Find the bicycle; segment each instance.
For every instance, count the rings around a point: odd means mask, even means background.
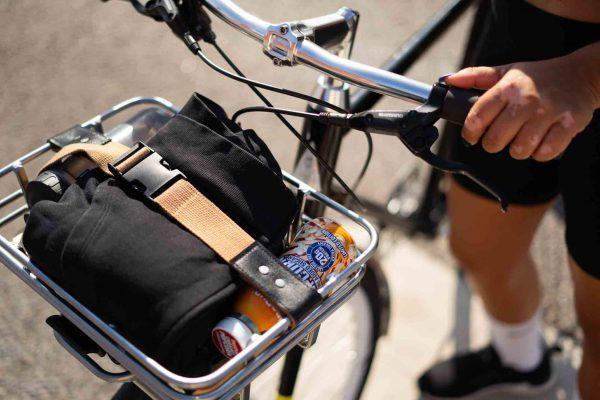
[[[429,98],[428,88],[427,85],[417,84],[409,80],[405,80],[404,78],[388,75],[381,71],[376,73],[375,80],[366,87],[375,88],[388,94],[403,95],[417,101],[424,102]],[[238,11],[238,18],[241,14],[238,8],[237,10],[231,2],[206,2],[208,7],[215,7],[212,11],[216,11],[217,14],[221,13],[220,17],[229,18],[236,17],[235,13],[233,15],[223,15],[222,12],[233,11]],[[335,140],[331,140],[333,144],[322,145],[321,147],[322,151],[327,151],[329,148],[330,157],[337,158],[336,152],[339,151],[340,132],[336,134],[333,133],[322,136],[326,138],[338,136]],[[372,71],[368,68],[364,68],[350,63],[351,68],[357,68],[358,77],[361,73],[364,74]],[[324,174],[326,177],[322,183],[323,192],[328,192],[327,186],[332,178]],[[282,62],[286,62],[285,58],[281,58],[282,54],[275,54],[275,60],[279,60]],[[456,165],[450,165],[442,164],[438,166],[457,169]],[[317,216],[319,213],[318,209],[312,212],[310,206],[308,211]],[[241,15],[244,17],[248,17],[252,22],[256,22],[256,18],[251,18],[246,15]],[[332,60],[340,63],[339,66],[344,66],[344,63],[336,59]],[[391,86],[385,81],[388,78],[392,79]],[[354,79],[350,79],[346,76],[342,76],[342,78],[352,80],[356,83],[361,83],[354,80]],[[312,130],[306,133],[315,133],[317,128],[312,128]],[[328,55],[322,53],[317,53],[327,59]],[[401,117],[397,116],[392,118],[403,118],[406,116],[402,115]],[[339,29],[341,25],[338,23],[335,27]],[[225,5],[225,8],[220,9],[217,7]],[[280,28],[279,33],[284,34],[281,27]],[[426,125],[429,126],[430,122],[426,120]],[[311,49],[312,46],[307,45],[307,49]],[[9,217],[14,218],[18,215],[12,215]],[[235,25],[234,21],[230,20],[229,22]],[[345,72],[349,74],[354,71],[347,71]],[[251,33],[256,36],[257,31]],[[428,161],[435,162],[434,158]],[[425,117],[422,115],[417,115],[417,117]],[[377,313],[371,313],[374,315],[380,315]],[[324,22],[331,23],[331,20]],[[371,358],[374,345],[371,351]],[[346,23],[345,19],[342,23]],[[460,3],[467,3],[465,2],[457,2]],[[471,173],[465,170],[464,172]],[[442,25],[442,22],[438,27]],[[428,154],[427,157],[431,157]],[[314,209],[316,206],[312,206]],[[376,327],[378,324],[374,324]],[[368,373],[368,368],[366,370]]]

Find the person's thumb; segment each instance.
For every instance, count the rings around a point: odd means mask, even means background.
[[[509,68],[508,66],[499,66],[497,67],[471,67],[463,69],[446,77],[445,82],[449,85],[467,89],[472,88],[487,90],[496,84],[502,77]]]

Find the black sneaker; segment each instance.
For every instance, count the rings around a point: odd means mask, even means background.
[[[525,373],[520,372],[503,365],[495,349],[491,345],[479,351],[456,356],[446,361],[438,363],[425,372],[418,380],[418,384],[424,399],[482,399],[494,394],[531,395],[540,394],[549,388],[554,381],[551,366],[551,350],[546,350],[540,364],[535,370]]]

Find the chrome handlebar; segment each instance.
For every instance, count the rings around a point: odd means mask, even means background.
[[[263,44],[263,52],[273,59],[276,65],[290,65],[303,64],[333,77],[355,85],[387,95],[405,99],[420,103],[426,103],[433,87],[423,83],[397,74],[337,56],[329,52],[306,38],[300,30],[295,29],[295,23],[287,22],[279,24],[271,24],[247,12],[230,0],[203,0],[203,5],[220,19]],[[343,7],[337,12],[347,17],[354,11]]]

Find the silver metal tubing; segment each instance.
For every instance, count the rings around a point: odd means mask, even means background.
[[[152,104],[157,105],[174,113],[175,114],[180,110],[167,100],[160,97],[149,97],[137,96],[124,101],[99,114],[91,119],[80,125],[83,127],[91,127],[99,124],[119,113],[134,106],[145,104]]]
[[[270,24],[247,12],[231,1],[213,1],[209,0],[204,2],[215,15],[235,28],[243,32],[249,36],[259,41],[263,41],[267,34]]]
[[[302,41],[296,48],[296,57],[299,63],[309,66],[334,77],[349,83],[384,94],[420,103],[426,102],[431,92],[431,86],[397,74],[337,56],[309,41]]]
[[[26,205],[22,205],[22,206],[6,215],[0,219],[0,226],[2,226],[12,221],[22,215],[28,210],[28,206]]]
[[[7,196],[0,200],[0,208],[5,206],[22,196],[23,192],[20,188],[19,190],[16,191]]]
[[[345,295],[356,287],[364,270],[358,268],[359,259],[348,269],[357,272],[354,279],[344,284],[341,278],[335,283],[327,283],[330,287],[335,286],[339,288],[293,330],[280,337],[289,328],[289,321],[283,319],[242,352],[232,359],[223,367],[213,373],[202,377],[192,378],[182,377],[167,370],[155,361],[148,357],[57,285],[33,264],[29,260],[26,256],[0,235],[0,253],[3,263],[59,310],[63,315],[73,322],[105,350],[116,358],[121,365],[155,389],[168,390],[170,398],[177,398],[177,392],[171,391],[161,385],[159,379],[181,388],[187,389],[219,387],[217,389],[195,397],[208,399],[219,398],[227,391],[233,388],[239,389],[238,382],[260,366],[265,359],[279,353],[282,347],[300,338],[321,323],[326,316],[341,304]],[[348,210],[323,195],[319,200],[324,201],[333,208],[341,211],[361,225],[371,226],[367,221],[355,219],[356,214],[352,213],[348,214]],[[77,313],[69,312],[59,300],[50,294],[41,282],[76,309]],[[286,174],[286,180],[314,196],[318,193]],[[103,334],[93,329],[81,319],[78,314],[83,316],[100,330]],[[372,251],[373,245],[369,247],[361,256],[364,260]],[[32,272],[37,279],[32,280],[28,271]],[[247,364],[247,368],[240,368]]]
[[[183,377],[169,371],[155,361],[144,354],[118,333],[62,289],[27,259],[25,255],[0,235],[0,260],[23,280],[106,351],[117,359],[121,365],[138,377],[142,378],[154,388],[160,388],[157,378],[185,389],[219,387],[205,395],[195,396],[199,399],[211,399],[220,398],[227,391],[237,386],[236,384],[264,362],[266,358],[275,354],[284,346],[306,334],[316,327],[332,312],[343,303],[342,298],[357,286],[364,269],[360,271],[353,282],[348,282],[324,301],[322,305],[309,314],[295,329],[280,337],[289,328],[289,320],[283,319],[261,336],[260,340],[256,341],[218,370],[202,377],[192,378]],[[55,293],[76,309],[79,314],[71,312],[47,291],[41,282],[48,286]],[[113,340],[108,340],[84,322],[78,314],[83,316]],[[169,391],[169,398],[178,398],[175,392]],[[32,272],[38,279],[32,280],[28,271]],[[223,382],[227,377],[232,377],[224,383]],[[248,368],[239,369],[247,364]],[[147,371],[152,369],[153,375]],[[128,354],[123,353],[121,349],[125,350]],[[187,398],[183,394],[182,399]]]
[[[402,98],[420,103],[426,102],[431,91],[431,86],[403,76],[346,59],[335,55],[307,40],[294,41],[288,34],[285,39],[277,43],[283,46],[288,46],[292,59],[290,60],[291,64],[298,63],[309,66],[329,75],[355,85],[384,94]],[[289,23],[276,25],[266,22],[242,9],[230,0],[205,0],[204,3],[210,11],[233,27],[262,43],[264,48],[269,48],[269,43],[273,35],[278,35],[277,30]]]
[[[22,163],[14,163],[13,165],[15,174],[17,178],[22,191],[25,192],[27,186],[29,181],[26,171]]]
[[[50,144],[47,143],[28,153],[16,160],[12,163],[0,169],[0,178],[8,173],[15,171],[18,167],[23,165],[31,160],[36,158],[50,149]]]

